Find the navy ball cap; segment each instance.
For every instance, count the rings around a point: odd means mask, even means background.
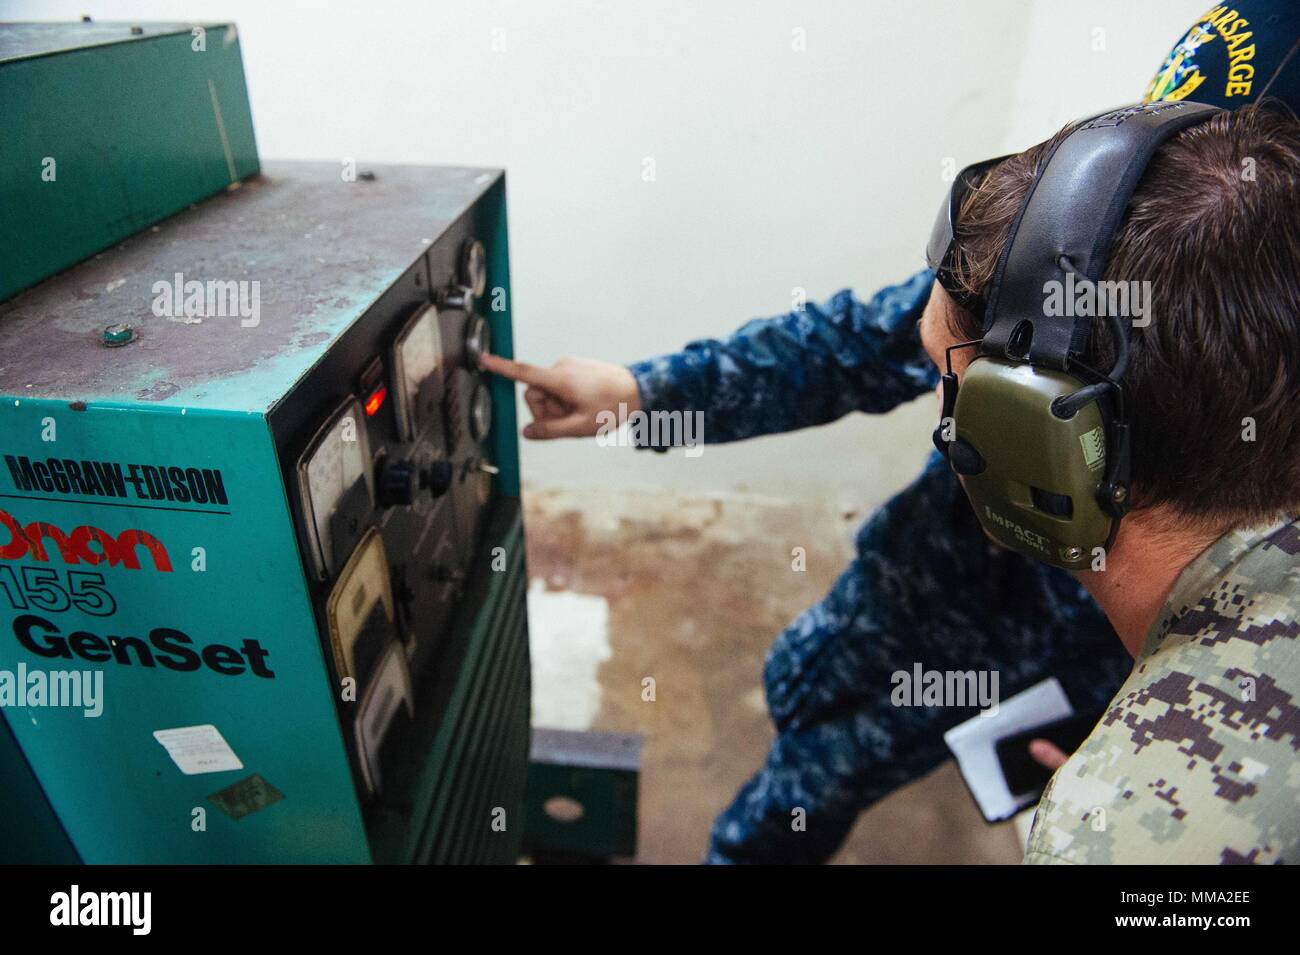
[[[1241,0],[1235,3],[1214,6],[1194,22],[1182,39],[1175,45],[1153,77],[1144,96],[1144,101],[1189,100],[1232,109],[1268,95],[1282,100],[1300,115],[1300,4],[1295,0]]]

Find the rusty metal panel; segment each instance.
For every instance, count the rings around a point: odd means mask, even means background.
[[[350,181],[341,165],[329,163],[267,163],[264,174],[161,223],[0,305],[0,393],[92,402],[122,402],[264,413],[299,380],[428,246],[502,177],[500,170],[385,165]],[[205,299],[211,283],[242,283],[248,308],[225,317],[185,316],[186,283],[202,283]],[[131,342],[123,347],[104,347],[105,328],[123,324],[131,326]]]

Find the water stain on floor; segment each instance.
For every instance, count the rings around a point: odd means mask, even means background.
[[[633,492],[533,489],[525,490],[529,572],[537,587],[603,597],[607,602],[608,651],[597,669],[599,694],[590,728],[643,734],[638,862],[694,863],[703,856],[713,818],[761,763],[773,734],[763,698],[761,675],[765,653],[776,635],[802,610],[822,597],[850,559],[852,534],[862,515],[756,496],[690,496],[664,491]],[[941,863],[1018,862],[1022,854],[1012,825],[986,826],[950,763],[865,812],[835,862]],[[565,693],[563,674],[552,673],[538,693]],[[538,700],[538,712],[559,712],[564,701]],[[805,570],[794,570],[801,547]]]

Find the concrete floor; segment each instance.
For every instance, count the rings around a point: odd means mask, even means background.
[[[534,724],[643,733],[638,862],[691,864],[702,858],[713,817],[762,761],[772,735],[761,688],[761,666],[772,639],[801,610],[821,597],[847,562],[852,534],[863,516],[754,496],[688,497],[668,492],[627,493],[530,489],[525,494],[529,568],[533,581],[530,609],[535,661]],[[951,762],[864,813],[835,861],[843,863],[1014,863],[1022,851],[1013,824],[985,825]],[[792,571],[791,552],[796,546],[806,549],[806,571]],[[654,701],[645,700],[647,679],[653,680]]]

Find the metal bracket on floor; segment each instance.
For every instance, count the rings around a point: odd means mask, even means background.
[[[524,853],[536,862],[604,862],[616,857],[632,857],[636,855],[638,788],[642,740],[641,734],[533,728],[525,807]]]

